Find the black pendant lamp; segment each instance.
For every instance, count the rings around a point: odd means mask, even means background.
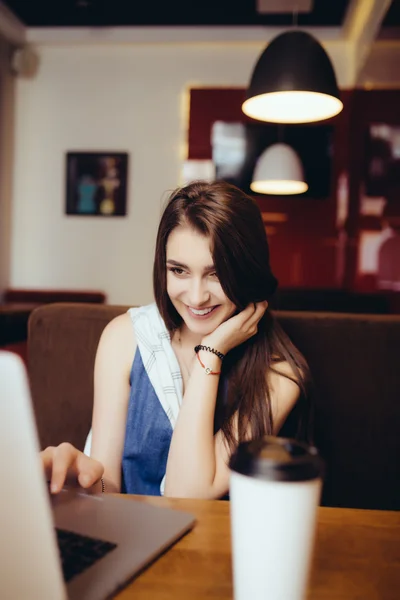
[[[335,73],[329,57],[319,42],[313,36],[303,31],[295,30],[286,32],[276,37],[266,48],[260,56],[253,72],[242,110],[248,116],[258,120],[279,123],[302,123],[320,121],[337,115],[344,107],[340,99]]]

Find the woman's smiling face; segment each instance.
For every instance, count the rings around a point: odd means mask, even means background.
[[[193,333],[204,336],[210,333],[234,314],[236,308],[232,301],[226,296],[216,274],[211,253],[209,238],[187,225],[180,225],[173,230],[168,238],[166,248],[167,292],[172,303],[178,313],[182,318],[187,328]]]

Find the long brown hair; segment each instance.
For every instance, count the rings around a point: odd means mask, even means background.
[[[180,327],[182,319],[174,307],[167,294],[166,271],[166,246],[169,235],[179,225],[189,225],[202,234],[210,238],[211,251],[217,275],[224,292],[240,312],[250,303],[270,299],[277,287],[277,280],[270,269],[268,242],[260,211],[255,201],[236,186],[220,181],[209,183],[199,181],[177,189],[171,194],[161,219],[157,235],[153,276],[154,295],[160,313],[170,334]],[[307,394],[308,368],[305,360],[278,324],[268,309],[259,323],[257,334],[229,352],[223,362],[216,407],[216,423],[223,433],[231,450],[244,439],[249,426],[253,440],[273,432],[273,420],[271,406],[271,391],[266,374],[281,361],[287,361],[292,368],[294,379],[301,389],[301,395],[295,409],[297,425],[294,435],[307,440],[309,415],[309,402]],[[238,440],[234,434],[232,416],[238,412]]]

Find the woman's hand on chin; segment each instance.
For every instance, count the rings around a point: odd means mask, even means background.
[[[258,324],[265,312],[268,306],[268,301],[263,301],[256,303],[251,303],[241,312],[231,317],[227,320],[219,325],[214,331],[203,338],[202,344],[213,348],[225,354],[234,348],[238,346],[255,335],[258,330]]]

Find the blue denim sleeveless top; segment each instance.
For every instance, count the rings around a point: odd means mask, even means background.
[[[122,474],[121,491],[128,494],[161,495],[160,486],[165,474],[168,456],[173,430],[169,419],[157,395],[144,366],[139,346],[136,350],[130,373],[130,393],[127,416],[124,447],[122,459]],[[222,401],[222,407],[216,407],[214,418],[214,435],[220,429],[222,422],[222,415],[218,409],[223,407],[227,394],[227,382],[224,376],[220,376],[220,397]],[[289,418],[282,431],[281,435],[291,419]]]
[[[169,419],[157,396],[143,363],[139,348],[137,347],[131,370],[130,379],[131,388],[128,408],[124,448],[122,460],[122,480],[121,491],[128,494],[161,495],[160,486],[165,474],[168,456],[173,430]],[[214,421],[214,434],[219,430],[218,417],[216,413]],[[220,383],[226,391],[226,383],[222,377]]]
[[[165,474],[168,454],[172,436],[172,429],[171,424],[156,394],[143,364],[139,348],[137,348],[133,362],[130,377],[131,388],[128,408],[124,448],[122,462],[122,481],[121,492],[130,494],[161,495],[160,488],[161,482]]]

